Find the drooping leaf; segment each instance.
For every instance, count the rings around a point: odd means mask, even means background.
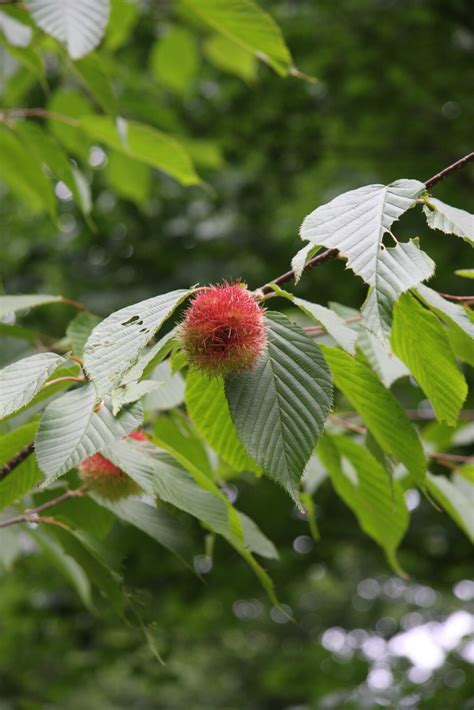
[[[200,55],[195,36],[184,27],[174,26],[162,37],[157,40],[152,49],[150,60],[151,68],[156,79],[165,87],[179,94],[186,94],[194,86],[199,68]]]
[[[435,475],[428,474],[427,479],[427,486],[430,493],[446,511],[456,523],[466,534],[470,540],[474,543],[474,517],[473,513],[474,497],[474,484],[466,480],[465,482],[470,488],[470,496],[466,495],[465,489],[457,484],[456,478],[452,481],[441,475]]]
[[[66,336],[70,342],[74,354],[78,357],[82,357],[84,353],[84,346],[92,331],[101,321],[101,318],[91,313],[81,312],[68,324],[66,331]]]
[[[178,372],[172,373],[171,366],[169,360],[165,360],[154,369],[150,377],[153,382],[154,380],[156,386],[144,400],[144,406],[147,411],[163,411],[172,409],[183,403],[185,394],[185,383],[182,375]],[[161,386],[157,385],[161,382]]]
[[[474,324],[468,314],[468,309],[459,304],[446,300],[435,291],[421,284],[416,289],[419,295],[428,306],[446,323],[457,329],[461,329],[471,340],[474,339]]]
[[[61,88],[55,91],[48,102],[47,109],[54,118],[55,114],[71,119],[71,126],[63,121],[58,121],[53,118],[48,121],[48,127],[50,131],[67,150],[84,160],[88,157],[90,142],[86,140],[83,132],[77,124],[79,118],[93,113],[93,105],[82,95],[76,91]]]
[[[156,333],[162,324],[192,291],[186,290],[176,290],[126,307],[113,313],[95,327],[84,347],[84,358],[85,368],[96,385],[100,397],[120,384],[122,376],[134,365],[142,350]]]
[[[2,166],[1,178],[11,189],[28,207],[32,212],[47,212],[54,220],[56,216],[56,200],[51,182],[41,169],[40,165],[31,159],[30,154],[12,130],[0,124],[0,159]]]
[[[418,484],[423,485],[426,469],[426,461],[421,443],[415,429],[397,400],[384,386],[368,366],[339,349],[322,346],[325,357],[331,369],[335,385],[340,389],[362,418],[382,449],[402,462]]]
[[[407,529],[409,517],[401,488],[397,481],[390,481],[388,473],[367,449],[347,437],[337,436],[330,437],[326,434],[321,440],[317,450],[322,462],[326,467],[337,493],[354,512],[362,529],[376,541],[384,550],[390,563],[396,572],[400,574],[401,570],[396,557],[396,550]]]
[[[33,19],[41,29],[66,45],[68,52],[72,59],[78,59],[86,55],[98,46],[104,34],[109,15],[109,0],[25,0],[26,5]]]
[[[175,452],[179,452],[181,463],[186,469],[185,458],[193,466],[197,466],[205,475],[212,479],[214,478],[213,473],[205,443],[198,435],[194,427],[187,416],[178,411],[157,417],[153,423],[153,442],[160,448],[174,456]]]
[[[257,62],[255,54],[242,47],[225,36],[216,34],[210,37],[206,42],[204,46],[204,51],[207,57],[217,68],[235,75],[250,83],[255,81],[257,77]]]
[[[140,425],[142,417],[141,409],[137,404],[123,410],[117,418],[113,416],[110,402],[106,401],[94,412],[94,407],[97,401],[97,393],[92,382],[80,388],[71,391],[50,403],[43,413],[37,434],[35,449],[39,466],[46,475],[45,485],[48,485],[85,459],[95,453],[104,449],[115,440],[124,437]]]
[[[34,455],[30,455],[5,478],[0,483],[0,509],[5,508],[20,499],[35,487],[38,481],[42,478],[42,474],[36,462]],[[37,427],[37,423],[30,423],[16,429],[0,437],[0,468],[34,440]]]
[[[183,0],[185,7],[191,10],[214,29],[245,49],[251,52],[258,58],[270,65],[277,73],[283,76],[287,75],[292,65],[291,55],[286,45],[280,29],[269,14],[264,11],[252,0]]]
[[[277,286],[272,286],[273,290],[279,295],[288,299],[310,317],[322,324],[325,329],[342,348],[351,354],[355,354],[355,345],[357,338],[357,333],[346,324],[344,320],[333,311],[321,305],[312,303],[304,299],[299,298],[288,292],[281,289]]]
[[[54,526],[49,533],[58,541],[66,555],[77,563],[85,573],[87,577],[110,604],[113,610],[120,616],[123,610],[124,598],[120,575],[111,568],[99,551],[99,546],[89,539],[87,534],[77,530],[72,530]]]
[[[60,296],[48,295],[18,295],[10,296],[0,295],[0,318],[6,315],[31,308],[56,302],[60,302],[63,298]]]
[[[2,32],[8,42],[14,47],[24,48],[29,46],[33,35],[32,28],[13,17],[2,11],[0,14],[0,32]]]
[[[425,309],[411,294],[404,294],[395,306],[391,342],[395,353],[407,366],[431,402],[438,419],[452,425],[456,424],[459,412],[467,394],[467,385],[463,375],[458,368],[447,336],[437,317]]]
[[[117,111],[117,100],[112,83],[105,70],[105,64],[98,54],[91,54],[81,59],[73,64],[73,69],[80,80],[89,93],[93,96],[104,111],[111,115],[115,115]]]
[[[133,0],[111,0],[111,9],[105,42],[107,48],[114,50],[121,46],[126,40],[138,19],[140,8]]]
[[[150,196],[152,184],[152,172],[149,166],[130,157],[126,154],[111,150],[108,155],[108,161],[105,170],[106,177],[109,184],[121,197],[132,201],[139,205],[143,205]]]
[[[309,242],[308,246],[297,254],[299,273],[302,269],[310,245],[337,249],[342,257],[347,259],[347,266],[371,287],[363,312],[368,328],[383,340],[387,339],[390,328],[392,305],[400,294],[431,276],[434,271],[435,264],[419,247],[415,239],[389,248],[383,243],[384,234],[389,233],[392,224],[406,211],[415,204],[417,196],[425,189],[423,183],[415,180],[399,180],[389,185],[371,185],[347,192],[318,208],[305,218],[300,231],[301,237]]]
[[[13,566],[15,562],[21,555],[23,550],[23,546],[21,536],[21,530],[18,526],[14,527],[13,526],[2,529],[0,551],[0,572],[11,572]]]
[[[444,232],[448,234],[453,234],[462,238],[470,244],[474,244],[474,215],[467,212],[461,209],[450,206],[435,198],[429,197],[428,202],[423,208],[428,224],[432,229],[436,229]]]
[[[163,383],[159,381],[147,380],[143,380],[139,382],[133,382],[115,389],[111,392],[112,410],[115,417],[119,413],[124,406],[137,402],[147,395],[151,395],[155,390],[161,387]]]
[[[238,517],[242,530],[244,543],[254,552],[263,556],[276,557],[276,552],[268,539],[241,513],[235,510],[210,480],[205,476],[201,481],[206,487],[201,487],[192,475],[179,466],[172,457],[150,445],[139,442],[119,441],[107,449],[106,455],[136,481],[150,495],[154,495],[197,518],[210,528],[224,537],[238,548],[242,546],[242,542],[236,537],[229,520],[229,509]]]
[[[143,162],[168,174],[184,185],[198,184],[200,180],[195,171],[190,157],[178,140],[150,126],[120,118],[115,121],[110,117],[102,116],[87,116],[80,119],[80,125],[87,134],[96,140],[130,157]]]
[[[249,454],[261,465],[265,473],[281,485],[297,501],[299,483],[305,467],[323,430],[332,402],[332,387],[330,373],[321,352],[314,342],[297,326],[280,313],[272,312],[266,316],[267,334],[267,350],[254,370],[247,370],[240,374],[228,377],[225,384],[225,390],[230,412],[240,438]]]
[[[64,361],[64,357],[53,353],[39,353],[18,361],[0,370],[0,420],[12,414],[31,401],[49,377]]]
[[[178,518],[163,508],[153,506],[137,500],[108,501],[95,496],[99,504],[107,508],[123,521],[134,526],[189,564],[191,545],[191,538]]]
[[[188,413],[200,435],[215,450],[217,454],[237,472],[248,470],[257,472],[259,468],[255,462],[247,453],[239,438],[230,414],[224,390],[224,383],[221,377],[210,378],[196,370],[191,370],[187,373],[185,400]]]
[[[92,594],[91,583],[85,571],[81,566],[74,558],[67,554],[57,540],[51,535],[45,532],[45,530],[39,528],[34,530],[28,530],[28,535],[30,535],[56,567],[74,587],[84,605],[91,611],[94,611],[94,606],[92,600]]]
[[[394,247],[386,248],[383,244],[380,246],[381,252],[378,262],[374,286],[370,289],[369,294],[361,310],[366,328],[383,341],[388,342],[392,321],[392,313],[393,305],[401,294],[416,285],[432,276],[435,268],[435,264],[428,255],[419,249],[416,239],[405,243],[399,243]]]

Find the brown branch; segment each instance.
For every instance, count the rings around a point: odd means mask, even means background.
[[[465,156],[425,181],[426,188],[430,188],[450,175],[454,172],[462,168],[470,162],[474,160],[474,151]]]
[[[430,178],[425,183],[426,187],[430,188],[454,172],[462,168],[474,159],[474,152],[465,156]],[[304,267],[303,272],[307,271],[338,256],[338,249],[328,249],[309,260]],[[268,294],[272,292],[271,284],[280,285],[294,278],[295,275],[294,270],[289,270],[266,284],[256,291],[259,296]]]
[[[85,376],[80,376],[76,377],[70,376],[65,376],[63,377],[59,377],[52,380],[47,381],[44,386],[45,387],[46,387],[57,384],[57,383],[69,381],[74,382],[83,382],[86,380]]]
[[[34,450],[34,442],[31,442],[22,449],[12,458],[7,462],[0,468],[0,481],[4,480],[7,476],[27,458]]]
[[[439,292],[439,295],[446,299],[454,301],[463,302],[468,304],[470,303],[474,303],[474,296],[458,296]]]
[[[24,522],[36,523],[41,522],[46,522],[52,524],[57,524],[61,525],[61,523],[47,516],[41,517],[39,514],[46,510],[67,500],[84,495],[86,491],[85,487],[67,491],[59,496],[35,508],[26,510],[22,513],[9,519],[0,522],[0,528],[4,528],[16,524]]]
[[[65,304],[70,305],[76,308],[76,309],[84,311],[89,313],[90,312],[88,308],[83,304],[75,300],[62,296],[61,297],[61,302]]]
[[[338,249],[328,249],[315,256],[307,262],[303,270],[303,271],[307,271],[317,266],[338,257]],[[266,284],[257,291],[264,295],[272,292],[271,285],[280,285],[294,278],[295,275],[294,270],[289,270]]]
[[[80,121],[72,117],[54,112],[41,108],[0,108],[0,121],[10,118],[42,118],[57,121],[72,126],[77,127],[80,125]]]

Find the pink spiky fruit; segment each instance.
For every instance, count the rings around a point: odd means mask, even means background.
[[[190,365],[211,376],[225,376],[238,373],[255,366],[266,345],[266,335],[264,321],[264,310],[260,307],[252,293],[238,283],[225,284],[205,288],[196,295],[187,309],[181,327],[180,336],[183,347],[188,354]]]
[[[120,468],[116,466],[108,459],[100,453],[96,453],[83,461],[79,466],[79,472],[82,479],[90,489],[97,493],[102,497],[111,501],[115,501],[139,494],[143,492],[140,486]],[[143,432],[137,431],[130,434],[125,438],[129,438],[139,441],[149,441]]]

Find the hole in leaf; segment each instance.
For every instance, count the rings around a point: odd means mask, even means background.
[[[140,319],[139,315],[136,315],[132,316],[126,321],[121,324],[121,325],[125,326],[133,324],[140,320]],[[138,324],[140,324],[144,321],[142,321]]]

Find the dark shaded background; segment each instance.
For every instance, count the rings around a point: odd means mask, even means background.
[[[216,169],[201,169],[208,188],[184,188],[156,173],[149,198],[138,204],[123,198],[109,186],[104,164],[95,168],[77,156],[94,189],[93,232],[69,201],[61,202],[59,226],[30,213],[0,186],[1,278],[6,293],[52,292],[79,299],[99,314],[176,287],[242,277],[254,288],[286,269],[299,246],[298,228],[305,215],[320,203],[349,188],[403,177],[425,179],[471,150],[474,115],[474,17],[470,1],[407,0],[286,1],[265,3],[281,26],[299,69],[318,78],[317,83],[279,78],[262,65],[256,85],[218,71],[203,58],[196,86],[184,99],[162,89],[148,71],[148,57],[155,38],[175,19],[172,3],[150,3],[118,57],[113,76],[123,114],[168,130],[211,140],[221,149],[225,162]],[[107,615],[97,619],[84,610],[62,579],[32,552],[0,577],[0,710],[147,708],[213,710],[304,710],[316,708],[474,708],[473,643],[459,642],[438,669],[423,675],[406,659],[392,656],[382,642],[402,631],[461,612],[473,590],[458,583],[472,576],[472,550],[460,531],[426,500],[411,499],[417,504],[399,559],[411,578],[405,583],[393,577],[381,553],[362,531],[326,482],[315,496],[322,541],[299,554],[296,539],[309,533],[282,492],[269,482],[238,482],[239,506],[255,518],[281,551],[282,561],[269,565],[282,601],[290,605],[299,621],[287,624],[269,604],[251,573],[222,541],[217,544],[213,568],[201,583],[153,543],[127,528],[115,532],[124,552],[124,573],[131,586],[139,588],[145,618],[154,621],[164,667],[152,658],[140,632]],[[433,286],[444,292],[462,293],[468,283],[453,275],[454,269],[473,266],[464,241],[429,231],[419,216],[409,213],[395,229],[401,239],[420,234],[424,248],[439,264]],[[362,282],[345,272],[341,262],[332,262],[304,277],[297,294],[323,304],[333,300],[359,307],[366,293]],[[458,173],[436,188],[436,196],[472,211],[473,168]],[[45,331],[60,336],[71,313],[53,306],[35,313],[35,321]],[[45,105],[51,99],[36,85],[21,98],[22,105]],[[53,65],[49,79],[52,93],[71,79],[56,73]]]

